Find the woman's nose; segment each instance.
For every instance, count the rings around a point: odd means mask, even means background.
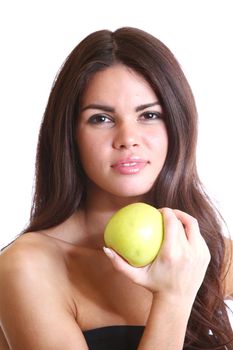
[[[113,147],[117,149],[128,149],[134,147],[139,146],[140,143],[139,138],[140,140],[140,136],[138,132],[134,126],[130,125],[126,124],[128,125],[123,125],[118,127],[113,141]]]

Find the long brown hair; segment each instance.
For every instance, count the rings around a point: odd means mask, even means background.
[[[63,65],[53,85],[40,130],[36,163],[35,189],[30,221],[24,232],[37,231],[57,225],[69,217],[81,204],[85,196],[85,175],[78,157],[75,136],[75,127],[79,112],[80,101],[86,85],[91,76],[97,72],[111,66],[116,63],[121,63],[133,69],[147,80],[159,98],[163,106],[164,114],[169,140],[168,152],[164,166],[155,183],[151,193],[151,203],[157,207],[169,207],[183,210],[197,218],[200,226],[201,232],[207,243],[212,257],[202,285],[195,299],[188,325],[185,342],[185,348],[200,349],[225,349],[224,344],[228,344],[226,349],[233,349],[233,344],[229,342],[233,335],[223,298],[223,263],[225,252],[224,240],[222,236],[219,216],[208,198],[198,177],[196,167],[197,113],[193,96],[189,85],[176,59],[167,47],[160,41],[151,35],[139,29],[125,27],[112,32],[107,30],[97,31],[85,38],[71,53]]]

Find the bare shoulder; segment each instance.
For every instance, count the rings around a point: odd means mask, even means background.
[[[33,291],[36,291],[40,290],[40,293],[48,293],[47,298],[50,294],[54,297],[59,298],[62,303],[69,301],[69,286],[67,283],[67,275],[65,259],[62,249],[52,240],[45,236],[38,233],[29,233],[20,237],[13,243],[3,251],[0,257],[0,317],[2,309],[1,300],[4,300],[3,306],[9,295],[9,291],[12,291],[13,297],[20,296],[22,303],[31,300]],[[32,296],[35,297],[36,293]]]
[[[61,265],[63,261],[62,260],[63,257],[62,250],[56,242],[50,239],[44,235],[37,233],[30,232],[23,235],[18,238],[11,244],[7,248],[3,250],[0,256],[1,265],[3,264],[4,266],[10,262],[9,268],[13,269],[17,267],[18,269],[23,267],[33,269],[37,264],[42,268],[44,263],[49,264],[48,267],[52,265],[56,266],[56,264],[60,261]],[[27,261],[30,262],[30,264],[27,264]]]
[[[0,277],[4,284],[4,285],[13,283],[15,285],[18,283],[26,284],[34,282],[35,283],[42,278],[48,279],[52,282],[55,283],[57,279],[60,279],[65,276],[65,266],[62,251],[55,243],[44,236],[36,233],[29,233],[20,237],[2,252],[0,256]],[[59,270],[59,274],[55,273]]]
[[[28,349],[69,349],[80,348],[76,345],[79,344],[81,349],[87,349],[80,329],[75,321],[74,309],[67,280],[65,257],[61,248],[56,242],[43,235],[34,233],[30,233],[22,236],[3,251],[0,257],[0,325],[6,337],[9,341],[10,348],[15,349],[21,348]],[[71,342],[67,343],[67,338],[66,334],[70,336]]]
[[[224,281],[224,292],[226,299],[232,299],[233,301],[233,240],[228,238],[225,238],[225,249],[226,247],[225,254],[225,262]]]

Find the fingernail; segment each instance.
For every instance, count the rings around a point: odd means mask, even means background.
[[[103,249],[105,253],[109,258],[113,258],[113,256],[114,256],[112,252],[109,248],[105,247],[103,247]]]

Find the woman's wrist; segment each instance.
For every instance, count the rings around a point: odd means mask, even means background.
[[[189,315],[191,311],[194,301],[194,297],[193,297],[189,295],[180,295],[171,293],[161,292],[155,292],[154,294],[153,292],[152,306],[153,308],[153,305],[161,305],[161,307],[168,308],[171,310],[185,313]]]

